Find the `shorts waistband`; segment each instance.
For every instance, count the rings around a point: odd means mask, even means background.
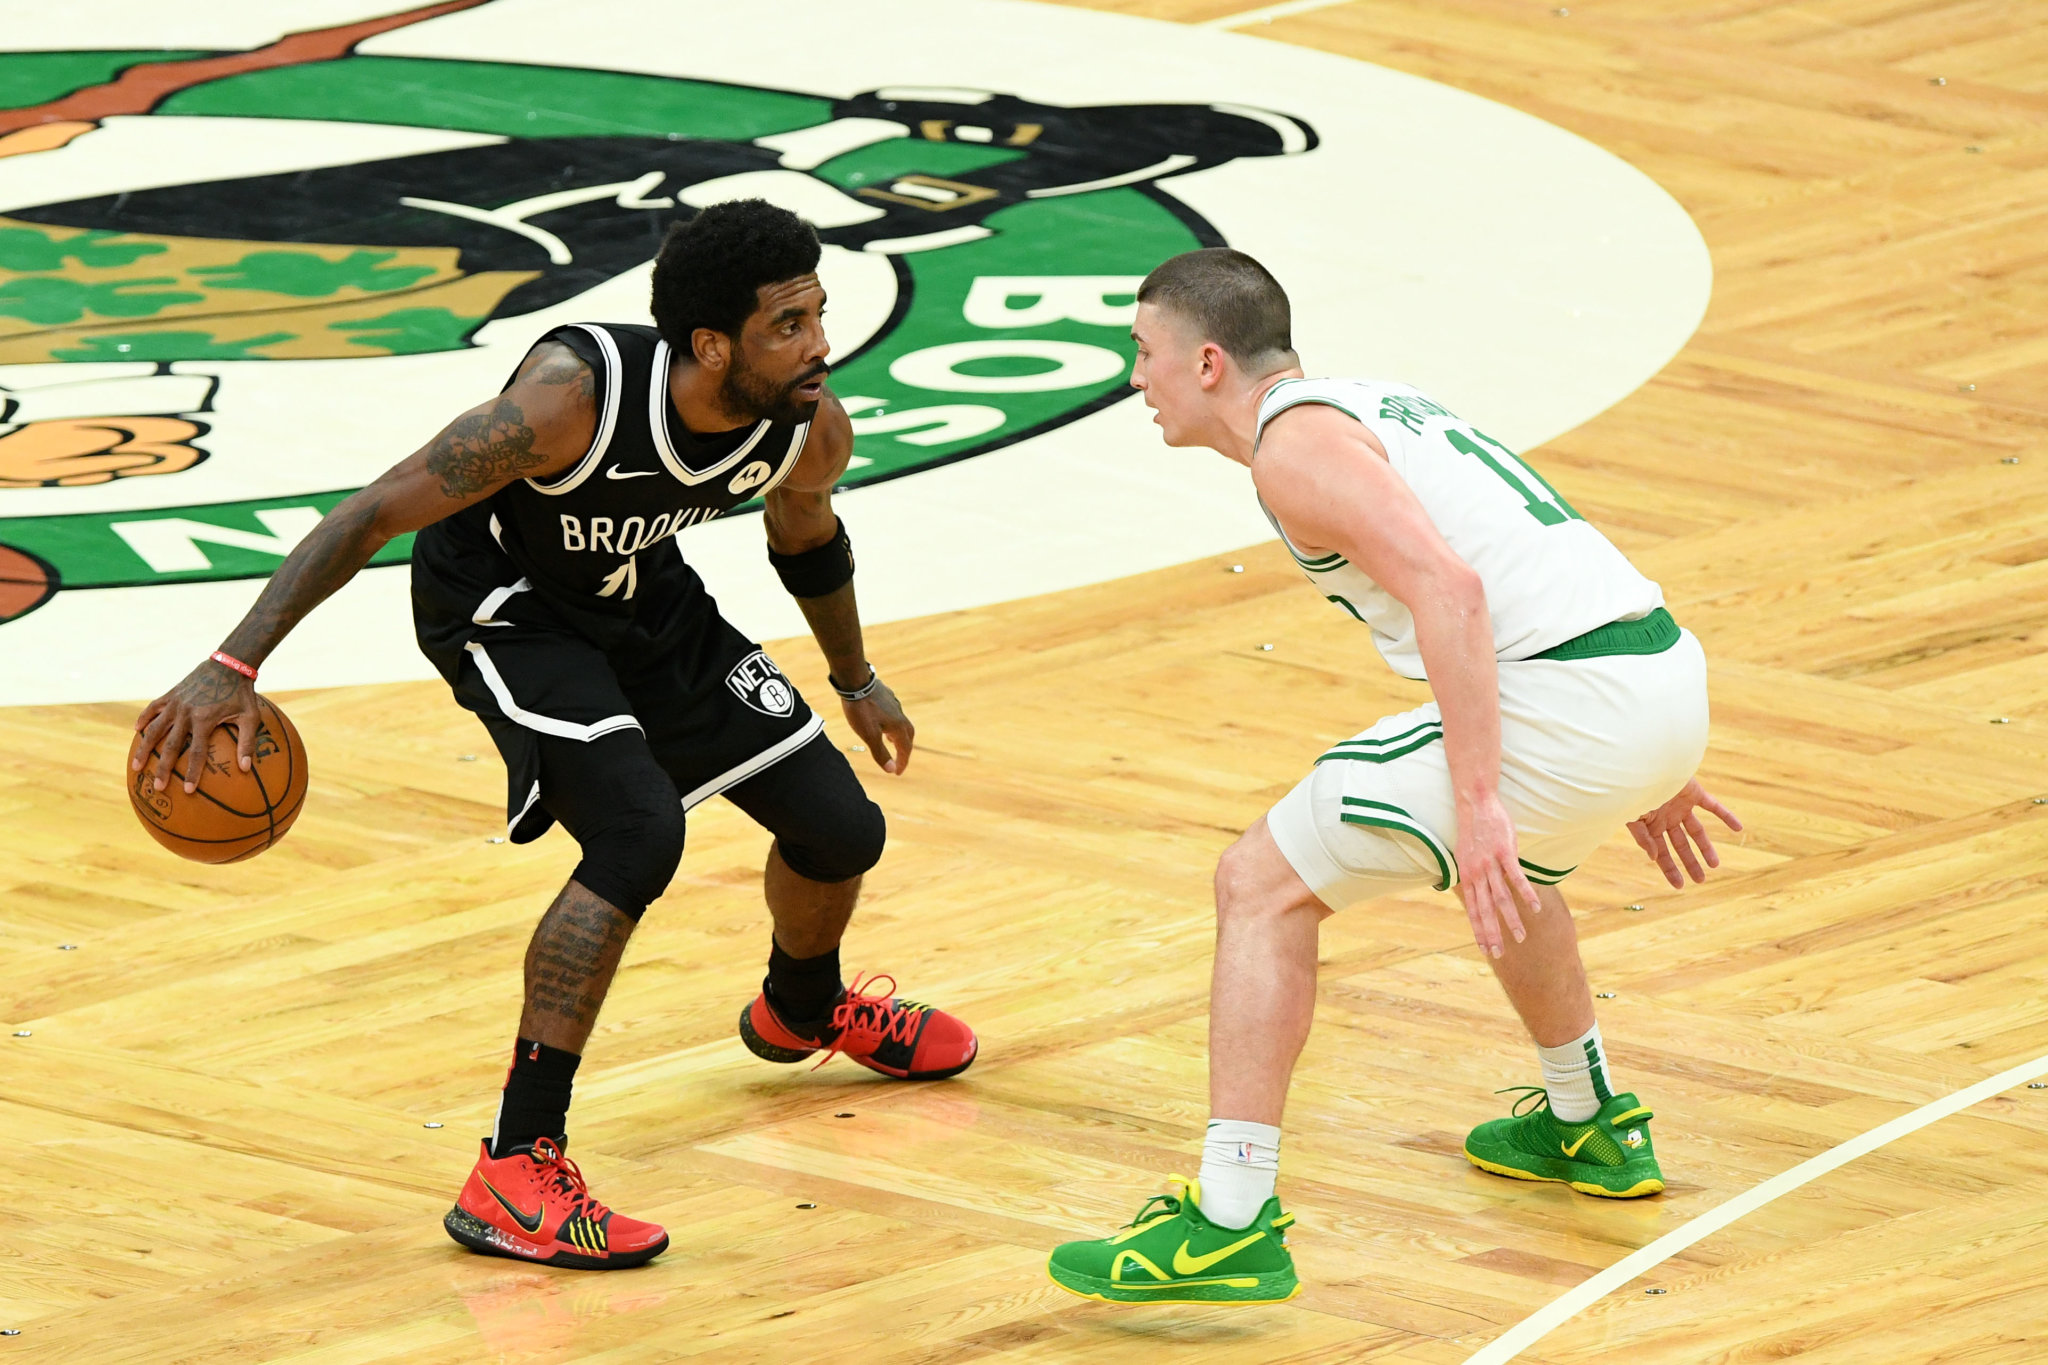
[[[1652,655],[1664,652],[1677,644],[1680,638],[1680,629],[1666,609],[1660,606],[1644,617],[1633,620],[1614,621],[1532,656],[1544,660],[1575,660],[1618,655]]]

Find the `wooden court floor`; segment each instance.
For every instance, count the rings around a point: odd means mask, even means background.
[[[1201,1119],[1211,862],[1327,742],[1416,699],[1269,546],[1112,585],[874,630],[872,652],[911,706],[923,743],[905,779],[872,781],[893,833],[846,956],[968,1016],[985,1040],[981,1061],[957,1083],[902,1088],[840,1062],[814,1073],[755,1063],[732,1034],[767,949],[756,883],[765,837],[721,803],[695,816],[683,873],[640,931],[590,1050],[573,1119],[574,1149],[608,1200],[670,1226],[675,1247],[647,1270],[597,1278],[464,1255],[438,1229],[494,1105],[530,923],[575,857],[564,837],[500,846],[502,778],[480,729],[428,684],[286,695],[316,762],[309,810],[287,844],[251,864],[209,871],[162,856],[122,809],[127,705],[0,711],[0,1327],[0,1361],[349,1363],[395,1361],[1456,1362],[1592,1273],[1773,1174],[2048,1047],[2048,628],[2048,16],[2028,0],[1572,0],[1357,0],[1255,28],[1493,97],[1588,137],[1656,177],[1701,224],[1718,276],[1703,329],[1654,383],[1535,455],[1553,482],[1656,577],[1712,658],[1715,728],[1705,778],[1751,825],[1709,887],[1672,894],[1619,836],[1570,883],[1619,1076],[1655,1109],[1669,1192],[1615,1205],[1473,1172],[1457,1143],[1534,1064],[1449,898],[1426,894],[1337,916],[1327,927],[1318,1020],[1290,1110],[1283,1175],[1306,1292],[1290,1305],[1250,1310],[1119,1309],[1067,1299],[1040,1271],[1050,1243],[1120,1224],[1169,1170],[1190,1170]],[[2048,1091],[2017,1087],[1758,1209],[1567,1323],[1521,1359],[1552,1362],[2012,1362],[2048,1360]],[[1195,23],[1230,12],[1232,0],[1133,0],[1120,8]],[[812,696],[824,686],[807,644],[778,651]]]

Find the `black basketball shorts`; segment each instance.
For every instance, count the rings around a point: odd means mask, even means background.
[[[632,645],[609,651],[570,631],[514,624],[479,632],[461,647],[467,652],[456,668],[453,691],[459,703],[482,718],[504,759],[508,776],[508,837],[516,844],[538,839],[554,822],[541,800],[541,735],[586,742],[626,730],[640,730],[661,767],[670,774],[686,810],[769,768],[821,734],[822,723],[787,677],[760,648],[713,611],[680,639],[664,641],[659,649]]]

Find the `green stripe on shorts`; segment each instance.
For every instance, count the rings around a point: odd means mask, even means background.
[[[1524,859],[1517,859],[1525,874],[1532,883],[1543,885],[1557,885],[1577,869],[1575,867],[1562,870],[1548,869]]]
[[[1322,755],[1316,760],[1317,764],[1333,759],[1379,763],[1384,763],[1421,749],[1433,743],[1439,742],[1443,739],[1442,730],[1438,729],[1413,739],[1399,747],[1383,749],[1365,749],[1353,750],[1335,749]]]
[[[1356,758],[1374,762],[1382,762],[1442,738],[1442,724],[1440,720],[1422,722],[1397,734],[1383,737],[1363,737],[1340,741],[1317,759],[1317,763],[1332,758]],[[1399,753],[1389,752],[1390,747],[1403,745]]]
[[[1418,839],[1431,853],[1438,865],[1441,880],[1435,889],[1446,892],[1456,881],[1456,857],[1409,813],[1400,807],[1386,803],[1348,796],[1341,799],[1344,806],[1360,808],[1342,811],[1340,818],[1347,823],[1384,828],[1408,834]]]

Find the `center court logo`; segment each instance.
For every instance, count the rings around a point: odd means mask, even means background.
[[[1656,371],[1698,324],[1712,272],[1699,232],[1668,195],[1620,159],[1541,121],[1444,86],[1296,45],[1078,9],[995,0],[808,0],[723,10],[716,26],[653,0],[590,0],[565,27],[542,0],[275,0],[271,5],[163,10],[146,51],[110,51],[97,6],[46,6],[19,16],[0,55],[0,705],[152,696],[230,628],[255,588],[333,505],[500,384],[537,334],[561,322],[644,318],[648,268],[665,225],[721,198],[760,194],[806,215],[824,235],[835,385],[858,431],[848,506],[863,538],[862,606],[877,623],[1100,582],[1247,545],[1270,534],[1231,466],[1166,450],[1125,386],[1134,284],[1164,256],[1225,241],[1258,255],[1297,293],[1296,337],[1318,372],[1406,378],[1524,450],[1609,407]],[[400,540],[266,661],[273,687],[428,677],[411,637]],[[685,549],[730,618],[758,639],[799,633],[805,624],[759,561],[759,530],[737,519],[694,531]]]
[[[361,379],[394,407],[394,453],[457,405],[428,387],[429,358],[480,348],[501,351],[506,372],[536,333],[600,288],[645,268],[667,224],[719,200],[760,195],[804,214],[828,246],[826,269],[881,282],[877,324],[832,377],[860,440],[847,485],[873,483],[981,454],[1055,428],[1126,394],[1135,285],[1164,256],[1223,240],[1216,229],[1157,183],[1162,176],[1314,149],[1315,129],[1284,111],[1186,103],[1065,105],[993,90],[885,87],[838,97],[641,73],[356,53],[358,39],[469,6],[441,4],[218,57],[79,51],[0,54],[0,87],[42,97],[0,116],[0,195],[26,161],[91,163],[100,193],[35,203],[0,197],[0,365],[33,367],[31,381],[0,380],[0,489],[137,488],[134,500],[102,493],[89,510],[0,517],[0,630],[66,592],[262,577],[350,490],[323,473],[316,434],[259,458],[291,460],[301,491],[253,500],[167,496],[220,460],[258,458],[245,434],[318,373],[326,384],[355,383],[335,361],[385,361]],[[179,141],[192,174],[165,183],[161,164],[136,156],[131,184],[104,183],[121,147]],[[308,129],[302,164],[277,164],[280,123]],[[395,127],[426,132],[425,150],[390,150]],[[408,536],[382,549],[372,565],[404,562]],[[751,466],[733,480],[736,493],[758,484]],[[416,359],[418,382],[389,362]]]

